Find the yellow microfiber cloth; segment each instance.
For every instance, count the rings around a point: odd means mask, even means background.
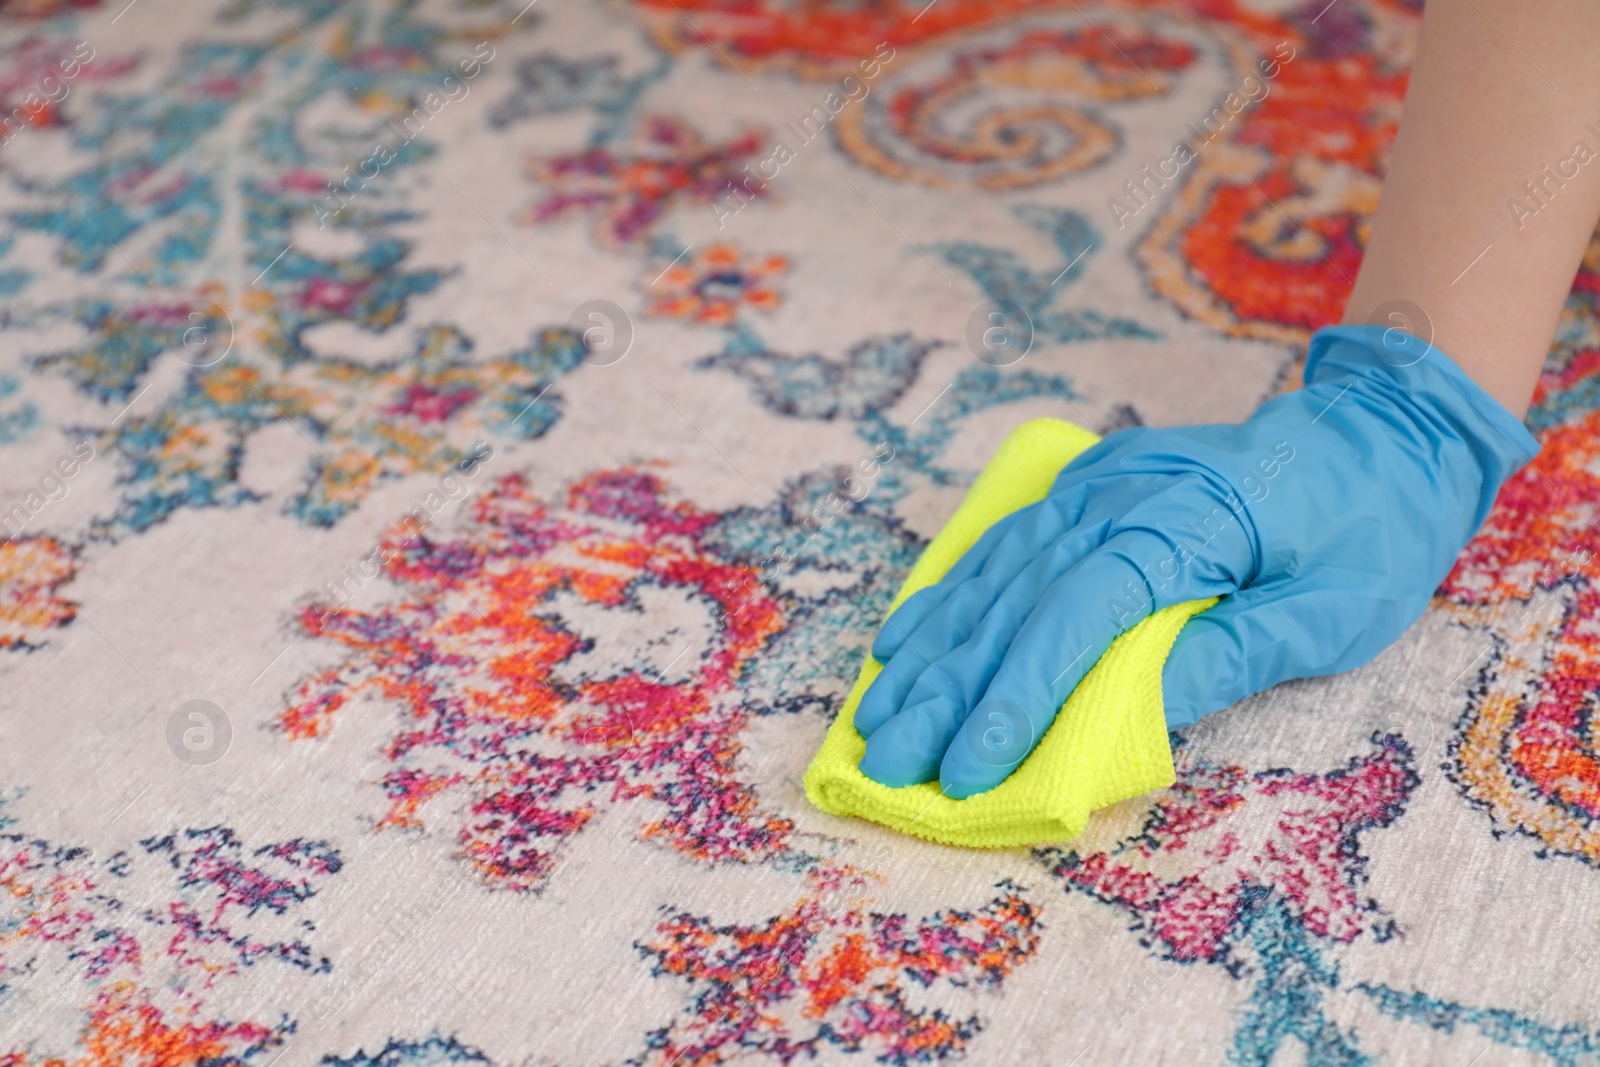
[[[1090,811],[1172,784],[1175,777],[1162,706],[1161,675],[1165,659],[1183,623],[1216,602],[1214,598],[1172,606],[1154,614],[1115,640],[1067,699],[1037,747],[1007,779],[993,789],[960,801],[945,796],[935,781],[895,789],[870,780],[857,767],[867,744],[854,727],[855,708],[882,666],[870,655],[803,780],[807,795],[816,806],[833,814],[859,816],[932,841],[971,847],[1008,847],[1069,840],[1084,830]],[[891,610],[915,592],[937,581],[990,525],[1006,515],[1045,497],[1058,472],[1076,455],[1100,439],[1090,431],[1061,420],[1040,417],[1014,429],[978,477],[957,511],[920,557],[901,588]]]

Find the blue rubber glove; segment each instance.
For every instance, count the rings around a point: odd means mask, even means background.
[[[1066,697],[1119,634],[1160,608],[1199,598],[1224,598],[1183,628],[1162,672],[1167,724],[1175,729],[1283,680],[1347,671],[1372,659],[1415,622],[1488,511],[1503,480],[1539,452],[1528,430],[1438,349],[1399,330],[1340,325],[1315,333],[1305,363],[1305,388],[1268,400],[1244,423],[1121,430],[1082,453],[1058,475],[1047,498],[1005,518],[985,533],[940,582],[913,595],[884,622],[871,651],[885,667],[861,700],[854,721],[868,743],[860,767],[870,778],[894,787],[938,779],[946,794],[959,799],[994,788],[1032,751]]]

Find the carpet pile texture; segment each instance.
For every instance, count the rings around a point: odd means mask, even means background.
[[[1513,480],[1416,627],[1361,671],[1278,687],[1172,736],[1173,784],[1098,812],[1074,839],[1000,850],[953,849],[814,808],[802,782],[896,590],[1010,431],[1043,416],[1094,429],[1238,419],[1295,382],[1308,335],[1339,316],[1375,209],[1418,27],[1419,5],[1401,0],[573,0],[10,0],[0,18],[0,1063],[358,1067],[789,1064],[1591,1064],[1600,1060],[1600,756],[1594,711],[1600,664],[1600,244],[1589,249],[1527,420],[1545,451]]]

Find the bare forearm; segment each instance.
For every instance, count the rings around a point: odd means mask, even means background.
[[[1502,0],[1429,0],[1402,119],[1362,269],[1347,304],[1344,322],[1385,321],[1426,335],[1513,413],[1524,414],[1561,309],[1600,211],[1600,5],[1584,0],[1516,4]],[[1422,310],[1426,324],[1387,318],[1381,309],[1403,300]]]

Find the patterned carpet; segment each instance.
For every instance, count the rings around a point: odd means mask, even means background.
[[[1098,814],[1079,840],[997,853],[941,848],[812,809],[799,782],[900,579],[1008,429],[1041,414],[1098,428],[1235,419],[1294,382],[1308,332],[1339,315],[1374,210],[1417,28],[1416,4],[1381,0],[727,0],[355,2],[316,0],[9,0],[0,19],[0,1064],[248,1065],[1177,1064],[1586,1064],[1600,1062],[1600,729],[1592,715],[1600,677],[1600,244],[1579,275],[1530,416],[1545,453],[1509,485],[1422,621],[1374,664],[1346,676],[1278,687],[1174,737],[1178,784]]]

